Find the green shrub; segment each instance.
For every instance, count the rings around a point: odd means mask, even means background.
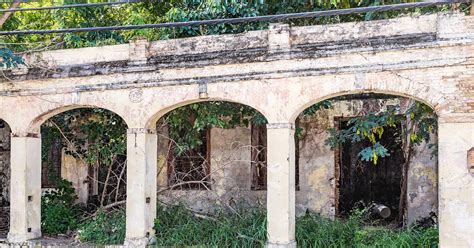
[[[41,199],[41,225],[43,233],[52,235],[65,234],[70,231],[74,230],[77,226],[79,212],[79,208],[75,205],[75,201],[77,198],[72,183],[62,179],[58,179],[56,183],[57,187],[54,189],[44,194]]]
[[[80,241],[85,242],[90,242],[94,244],[103,245],[116,245],[123,244],[125,237],[125,210],[120,209],[107,212],[99,210],[99,211],[94,217],[86,219],[80,225],[78,231],[78,236]]]

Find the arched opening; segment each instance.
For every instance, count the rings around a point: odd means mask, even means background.
[[[11,130],[8,124],[4,121],[0,119],[0,240],[6,239],[9,230],[10,216],[10,180],[11,176],[10,169],[10,152]]]
[[[125,208],[126,188],[126,142],[127,124],[120,116],[108,110],[99,108],[75,108],[57,114],[44,121],[41,125],[42,162],[41,177],[42,196],[41,201],[41,223],[42,233],[46,236],[55,236],[60,235],[68,237],[79,233],[78,237],[82,241],[88,241],[91,235],[105,235],[98,229],[91,229],[97,219],[92,217],[99,214],[98,209],[109,210],[115,208]],[[124,236],[125,229],[117,228],[119,234],[108,235],[114,237],[120,235]],[[116,245],[124,241],[115,240]],[[115,227],[110,223],[110,231]]]
[[[266,173],[266,117],[251,107],[236,103],[221,101],[209,101],[190,104],[173,109],[161,117],[156,123],[158,138],[158,215],[155,227],[158,245],[209,246],[257,246],[266,239],[265,229]]]
[[[297,115],[296,121],[295,150],[295,163],[297,174],[296,208],[297,220],[297,240],[300,245],[310,244],[313,240],[298,240],[298,233],[305,233],[304,228],[319,215],[331,219],[350,221],[358,218],[364,233],[370,233],[373,226],[382,226],[390,231],[395,230],[389,227],[412,226],[436,226],[438,205],[437,170],[437,116],[429,106],[413,99],[391,95],[367,93],[338,96],[315,103]],[[334,243],[329,239],[320,244],[329,246]],[[340,237],[338,242],[345,242]]]

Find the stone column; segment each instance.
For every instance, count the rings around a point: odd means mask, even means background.
[[[438,152],[439,166],[439,217],[440,247],[474,247],[474,240],[472,235],[474,228],[474,177],[469,171],[467,158],[468,152],[474,145],[474,121],[469,123],[453,122],[457,120],[444,120],[440,118],[439,129],[439,148]]]
[[[39,134],[26,133],[24,134],[12,134],[11,143],[11,176],[10,209],[10,230],[8,236],[8,243],[18,244],[26,242],[27,240],[37,238],[41,236],[41,139]]]
[[[157,175],[157,139],[156,130],[137,128],[139,129],[129,129],[127,133],[127,192],[126,215],[126,235],[125,246],[130,247],[145,247],[154,237],[154,232],[153,228],[156,215]]]
[[[296,247],[295,234],[295,156],[294,133],[294,124],[290,123],[272,123],[267,125],[267,213],[267,219],[268,223],[267,232],[268,238],[267,247],[271,248]]]

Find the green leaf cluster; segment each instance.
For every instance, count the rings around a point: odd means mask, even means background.
[[[12,50],[7,48],[0,48],[0,70],[5,68],[6,69],[17,67],[19,65],[25,64],[24,63],[24,61],[22,57],[18,55],[14,54]]]
[[[422,103],[413,101],[413,104],[409,106],[406,110],[401,110],[400,105],[380,113],[369,113],[366,115],[352,118],[348,121],[347,128],[338,129],[334,128],[329,129],[330,136],[325,142],[334,149],[340,144],[348,142],[356,143],[368,140],[371,146],[366,147],[359,152],[359,156],[362,161],[371,161],[375,165],[380,157],[390,156],[390,148],[384,146],[379,142],[386,128],[392,128],[401,127],[401,138],[395,138],[395,142],[399,144],[406,143],[405,138],[408,138],[412,144],[418,145],[424,142],[429,143],[431,139],[431,135],[437,131],[437,122],[436,117],[432,109],[428,106]]]

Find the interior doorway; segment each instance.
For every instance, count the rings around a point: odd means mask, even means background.
[[[402,169],[404,159],[401,146],[401,138],[400,125],[394,127],[386,128],[379,142],[389,150],[390,156],[380,158],[376,165],[371,162],[364,162],[359,159],[359,154],[363,148],[369,146],[368,141],[352,142],[347,142],[339,146],[336,152],[336,207],[338,215],[347,217],[352,209],[360,207],[367,207],[374,203],[384,205],[391,209],[391,214],[386,220],[390,221],[397,219],[401,189]],[[348,124],[349,118],[336,118],[336,126],[341,129],[349,128]]]

